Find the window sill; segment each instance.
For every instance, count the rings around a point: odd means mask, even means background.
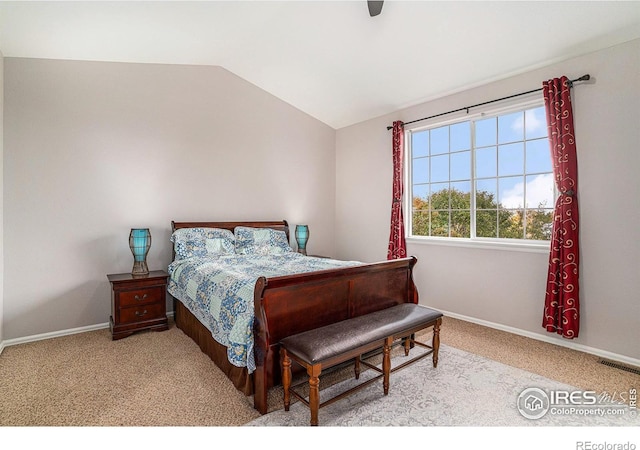
[[[549,254],[550,248],[550,242],[539,241],[531,242],[507,242],[495,240],[469,239],[458,238],[418,237],[406,237],[407,244],[430,245],[459,247],[511,251],[538,253]]]

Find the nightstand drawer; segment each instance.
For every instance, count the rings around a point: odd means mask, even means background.
[[[119,323],[123,324],[128,323],[142,322],[159,318],[164,318],[165,314],[165,305],[159,304],[148,304],[135,307],[123,308],[119,309]]]
[[[117,340],[128,336],[136,332],[146,330],[163,331],[168,329],[168,319],[166,315],[166,292],[169,275],[166,271],[156,270],[145,276],[134,276],[130,273],[112,274],[107,275],[112,287],[111,300],[111,307],[110,328],[113,340]]]
[[[119,304],[121,307],[134,306],[150,303],[156,303],[162,300],[164,287],[156,286],[158,287],[152,287],[145,289],[138,289],[130,291],[123,291],[119,293]]]

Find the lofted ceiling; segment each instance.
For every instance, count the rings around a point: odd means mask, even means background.
[[[385,1],[381,15],[370,18],[365,0],[346,1],[142,1],[0,2],[0,49],[6,57],[14,57],[221,66],[334,128],[340,128],[438,97],[640,37],[640,1],[497,1]]]

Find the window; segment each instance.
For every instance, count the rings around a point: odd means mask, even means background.
[[[538,241],[549,241],[551,236],[553,209],[557,194],[553,175],[544,107],[538,103],[534,106],[524,106],[492,115],[482,114],[470,119],[408,130],[409,182],[411,195],[411,216],[409,237],[419,236],[473,239],[477,240],[502,239]]]

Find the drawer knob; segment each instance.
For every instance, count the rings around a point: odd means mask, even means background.
[[[140,296],[136,294],[134,297],[135,300],[137,301],[141,301],[146,299],[148,295],[146,294],[144,294],[141,298]]]
[[[137,311],[135,313],[136,316],[141,317],[147,314],[147,310],[145,309],[143,312]]]

